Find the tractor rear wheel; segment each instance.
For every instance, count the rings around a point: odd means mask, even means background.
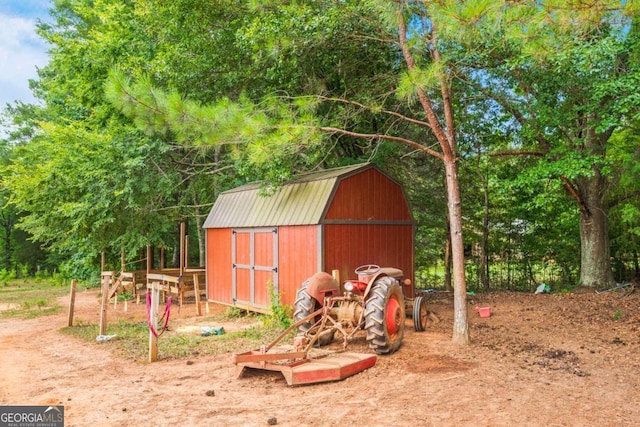
[[[418,296],[414,299],[413,312],[413,316],[414,328],[416,332],[422,332],[426,329],[427,325],[427,319],[429,314],[427,308],[427,303],[426,299],[422,296]]]
[[[404,335],[405,315],[405,309],[403,292],[401,287],[396,279],[389,277],[382,277],[374,282],[365,305],[365,321],[366,339],[370,347],[378,354],[390,354],[396,351],[400,346]]]
[[[308,316],[322,307],[323,306],[306,291],[310,281],[306,280],[301,286],[297,293],[294,305],[294,320],[297,322]],[[330,344],[333,340],[335,331],[333,329],[329,330],[321,331],[316,342],[316,346],[324,346]],[[321,319],[321,315],[318,315],[313,319],[298,326],[299,333],[306,335],[313,325]]]

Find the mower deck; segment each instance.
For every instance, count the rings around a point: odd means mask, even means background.
[[[341,380],[365,370],[375,365],[377,359],[376,355],[346,352],[331,354],[316,358],[305,357],[307,353],[301,352],[266,352],[258,350],[233,355],[233,362],[236,366],[236,372],[239,379],[248,369],[256,369],[274,371],[281,371],[288,385],[299,385]]]

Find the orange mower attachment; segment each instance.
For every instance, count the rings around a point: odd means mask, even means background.
[[[377,360],[377,356],[373,354],[364,354],[347,352],[330,354],[316,358],[306,358],[292,359],[296,353],[262,353],[258,351],[252,351],[233,355],[233,361],[237,366],[237,373],[239,378],[249,369],[257,369],[281,372],[289,386],[341,380],[374,366]]]
[[[294,346],[280,347],[275,347],[290,331],[317,316],[322,315],[324,308],[320,308],[292,325],[283,332],[273,341],[269,345],[263,346],[259,349],[232,355],[232,361],[236,366],[236,373],[239,379],[248,369],[255,369],[273,371],[280,371],[289,385],[299,385],[341,380],[374,366],[377,360],[377,356],[373,354],[364,354],[349,352],[333,352],[315,357],[310,357],[309,353],[312,347],[316,342],[319,335],[315,335],[311,340],[301,336],[295,339]]]

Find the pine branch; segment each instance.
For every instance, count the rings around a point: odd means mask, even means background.
[[[373,140],[387,140],[404,144],[442,160],[443,160],[443,155],[436,151],[414,141],[405,138],[382,134],[373,134],[359,133],[345,130],[345,129],[330,127],[317,127],[317,129],[321,131],[340,134],[357,138]]]

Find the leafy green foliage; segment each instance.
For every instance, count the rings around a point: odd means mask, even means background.
[[[293,323],[293,307],[281,304],[280,295],[275,290],[273,283],[269,282],[267,285],[270,301],[270,314],[262,319],[266,327],[288,329]]]
[[[149,81],[144,79],[140,83],[129,84],[123,74],[113,71],[106,88],[107,97],[149,134],[173,135],[179,143],[189,146],[243,145],[243,149],[232,153],[241,156],[247,164],[243,167],[263,170],[263,178],[278,184],[291,177],[292,164],[308,164],[300,154],[308,150],[313,152],[313,146],[321,142],[321,135],[312,124],[313,117],[287,103],[282,102],[275,98],[267,98],[261,105],[255,105],[244,97],[235,103],[226,98],[205,107],[196,101],[182,99],[177,92],[166,93],[149,85]]]
[[[14,279],[18,276],[15,270],[7,270],[6,268],[2,268],[1,270],[0,268],[0,283],[3,283],[5,287],[9,283],[7,282]]]
[[[17,208],[30,213],[21,218],[20,227],[28,230],[38,240],[59,251],[83,250],[96,254],[104,248],[129,243],[128,239],[143,238],[139,234],[141,230],[152,230],[154,222],[158,220],[150,200],[166,197],[163,188],[171,184],[165,179],[166,175],[149,166],[146,157],[151,153],[162,154],[162,146],[154,145],[152,141],[134,139],[125,134],[116,136],[105,132],[91,132],[78,125],[69,124],[65,126],[42,124],[42,135],[31,143],[16,148],[16,154],[21,160],[7,167],[2,183],[11,190],[11,200]]]

